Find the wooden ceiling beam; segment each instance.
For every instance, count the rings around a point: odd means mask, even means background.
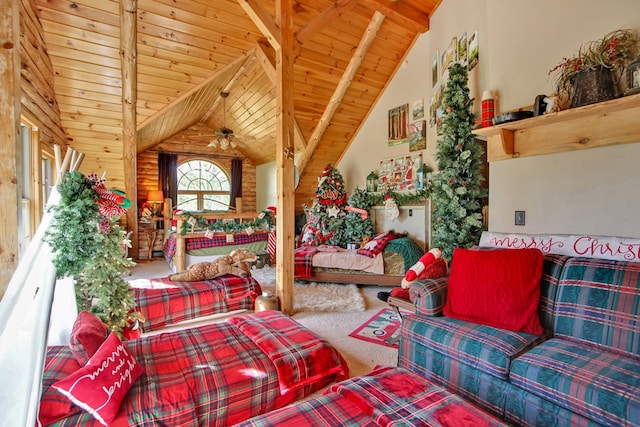
[[[319,143],[328,127],[334,115],[341,103],[345,94],[351,83],[357,70],[363,61],[366,54],[376,37],[385,17],[382,13],[376,11],[365,31],[361,40],[338,84],[322,116],[314,130],[307,146],[305,150],[300,157],[297,164],[300,175],[302,175]]]
[[[429,15],[407,5],[401,1],[385,0],[360,0],[360,3],[369,7],[377,11],[394,20],[406,23],[407,26],[420,32],[423,33],[429,30]]]
[[[271,82],[275,85],[277,84],[276,68],[275,63],[275,57],[271,48],[265,42],[257,42],[255,51],[258,62],[260,63],[265,73]],[[296,118],[294,116],[294,129],[296,146],[301,146],[303,149],[308,145]]]
[[[281,47],[281,30],[275,21],[271,17],[258,0],[238,0],[240,5],[258,28],[267,39],[271,45],[275,50],[279,50]]]
[[[295,37],[299,45],[303,44],[309,40],[324,27],[328,25],[336,19],[337,19],[357,5],[357,0],[338,0],[331,6],[327,8],[317,15],[295,34]]]
[[[127,229],[133,232],[131,242],[131,253],[138,255],[138,225],[137,188],[137,131],[136,127],[137,85],[137,52],[136,48],[137,42],[137,0],[121,0],[119,4],[121,21],[120,30],[120,53],[122,84],[122,112],[123,154],[125,185],[125,193],[129,195],[132,205],[126,212]]]
[[[293,89],[294,49],[292,6],[292,0],[276,0],[275,13],[275,18],[281,29],[281,46],[276,52],[276,72],[277,80],[276,87],[277,107],[276,180],[277,206],[276,225],[277,240],[276,247],[276,291],[280,299],[281,309],[285,314],[293,315],[294,303],[294,260],[295,238],[295,199],[294,176],[294,96]]]

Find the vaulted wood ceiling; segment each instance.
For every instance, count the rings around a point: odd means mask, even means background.
[[[278,29],[265,27],[260,22],[273,22],[275,0],[138,0],[137,8],[137,106],[138,152],[148,150],[170,137],[196,126],[201,136],[194,144],[207,144],[208,138],[200,129],[210,130],[211,139],[215,138],[215,130],[223,126],[233,129],[238,145],[235,151],[257,165],[275,160],[276,134],[275,50],[268,36]],[[316,178],[326,164],[337,162],[418,36],[429,29],[429,17],[442,0],[301,0],[294,3],[294,28],[296,47],[294,67],[295,148],[304,166],[296,198],[311,200],[315,191]],[[63,126],[69,137],[71,146],[86,155],[85,169],[109,171],[110,182],[123,183],[122,133],[123,129],[119,2],[107,0],[36,0],[38,17],[44,28],[44,43],[54,69],[54,86]],[[230,93],[224,103],[220,92]]]

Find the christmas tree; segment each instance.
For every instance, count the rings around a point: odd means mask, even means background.
[[[432,243],[436,247],[440,248],[444,257],[450,260],[454,249],[458,247],[466,248],[478,244],[483,227],[482,218],[482,200],[485,195],[480,183],[485,180],[481,173],[481,158],[484,150],[476,141],[472,131],[474,124],[474,116],[471,110],[473,101],[469,98],[467,67],[457,63],[449,67],[449,79],[444,93],[443,104],[445,111],[443,122],[438,132],[440,137],[436,151],[439,172],[433,178],[432,200],[435,206]]]
[[[343,177],[336,167],[327,165],[318,178],[318,185],[313,205],[310,209],[305,209],[307,214],[307,230],[302,244],[309,245],[334,245],[347,248],[347,244],[361,242],[365,236],[373,236],[374,228],[367,212],[371,205],[366,192],[356,189],[348,204]]]
[[[309,232],[313,235],[313,239],[306,244],[319,245],[325,244],[332,245],[345,246],[344,225],[343,217],[345,214],[344,208],[347,203],[347,199],[342,176],[338,170],[331,165],[327,165],[318,178],[318,186],[316,190],[315,198],[312,206],[308,212],[309,220]]]
[[[53,215],[51,226],[45,234],[45,240],[51,247],[54,256],[53,261],[58,279],[67,276],[76,279],[76,295],[79,308],[96,314],[112,331],[121,334],[126,327],[141,318],[140,314],[132,311],[136,306],[130,287],[123,277],[135,263],[129,259],[124,258],[125,230],[118,225],[118,217],[126,212],[123,195],[105,189],[104,182],[93,175],[88,178],[78,172],[69,172],[57,187],[61,197],[60,202],[52,207]]]

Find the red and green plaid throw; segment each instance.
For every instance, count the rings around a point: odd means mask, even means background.
[[[226,235],[215,235],[211,238],[203,236],[186,238],[186,249],[187,253],[194,250],[225,246],[241,246],[257,242],[267,241],[269,236],[268,231],[256,231],[250,235],[245,232],[233,233],[233,241],[229,242]],[[169,262],[176,253],[176,237],[174,232],[165,242],[163,246],[165,257]]]
[[[138,308],[146,318],[142,326],[144,331],[150,331],[160,329],[186,320],[190,320],[209,315],[231,312],[237,310],[253,310],[256,297],[262,293],[260,285],[254,278],[228,275],[213,279],[197,282],[174,282],[166,278],[151,279],[154,282],[158,282],[176,287],[153,289],[133,288],[135,300]]]
[[[308,246],[299,248],[294,251],[294,276],[302,278],[308,278],[312,276],[312,259],[314,255],[317,251],[317,247],[313,246]]]

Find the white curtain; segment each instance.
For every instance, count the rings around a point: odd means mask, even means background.
[[[19,426],[35,426],[39,404],[43,367],[56,281],[56,272],[52,262],[52,254],[49,245],[42,242],[42,238],[51,221],[52,213],[46,211],[40,225],[19,264],[0,303],[0,415],[0,426],[14,427]],[[68,338],[70,311],[74,318],[77,311],[73,294],[73,283],[66,282],[63,293],[55,298],[67,307],[56,311],[67,311],[67,316],[61,321],[55,322],[55,330],[50,331],[54,342],[61,342]],[[48,205],[57,204],[59,200],[59,193],[53,188]],[[69,299],[69,289],[71,289],[71,299]]]

